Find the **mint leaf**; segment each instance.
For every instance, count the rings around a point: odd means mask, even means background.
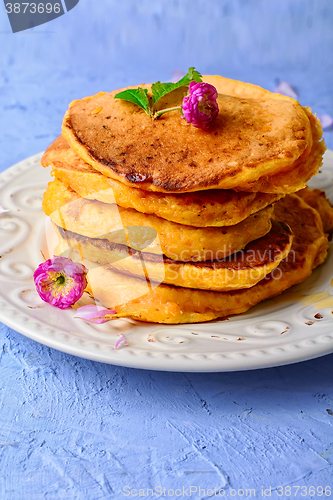
[[[188,85],[192,82],[190,81],[201,82],[202,82],[202,75],[197,71],[196,71],[194,67],[190,67],[192,68],[189,68],[188,72],[182,79],[175,83],[176,86],[177,84],[177,88],[180,86]]]
[[[202,82],[201,74],[197,71],[196,71],[194,67],[190,67],[186,75],[182,79],[175,83],[162,83],[159,81],[153,84],[152,86],[153,100],[153,104],[155,104],[165,95],[180,87],[189,85],[191,81]]]
[[[141,87],[134,89],[128,89],[119,93],[114,96],[114,98],[117,98],[131,102],[135,104],[144,109],[148,116],[152,116],[152,112],[148,96],[148,90]]]
[[[186,75],[176,83],[162,83],[159,81],[153,84],[152,85],[153,103],[152,107],[148,95],[148,90],[141,87],[134,89],[128,89],[115,95],[114,98],[125,100],[133,103],[144,109],[148,116],[154,119],[158,117],[165,112],[180,108],[181,107],[171,108],[154,112],[154,106],[162,97],[176,89],[184,86],[188,86],[193,81],[198,82],[202,82],[202,75],[192,67],[190,67]]]

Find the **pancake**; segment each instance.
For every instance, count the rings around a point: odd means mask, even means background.
[[[121,182],[103,175],[95,170],[81,159],[70,147],[61,135],[49,146],[42,158],[41,162],[44,167],[51,165],[53,169],[52,175],[66,185],[70,187],[83,198],[100,201],[106,203],[114,203],[125,208],[131,208],[147,214],[154,214],[167,220],[182,224],[198,227],[214,226],[216,227],[234,225],[283,197],[282,193],[273,194],[237,192],[230,190],[217,190],[201,191],[197,193],[171,194],[166,195],[162,193],[148,192],[142,189],[129,187]]]
[[[63,120],[62,133],[74,151],[86,162],[105,175],[119,180],[128,185],[151,191],[180,193],[211,189],[242,189],[246,183],[253,183],[263,176],[271,176],[295,167],[306,160],[313,148],[313,135],[309,117],[296,100],[268,92],[261,98],[237,97],[219,94],[218,101],[220,111],[208,131],[195,128],[182,120],[179,111],[168,112],[155,121],[150,118],[134,104],[113,98],[119,91],[109,93],[101,93],[72,103]],[[167,102],[161,101],[161,106],[171,107],[181,104],[182,88],[167,96]],[[149,91],[151,85],[142,85]]]
[[[134,249],[141,250],[156,254],[162,254],[174,260],[187,261],[197,261],[221,259],[242,249],[251,241],[258,239],[268,233],[271,229],[272,205],[249,217],[237,225],[218,228],[196,228],[167,221],[153,215],[146,215],[131,209],[124,209],[114,204],[108,204],[81,198],[73,191],[56,180],[49,184],[43,198],[43,207],[45,214],[49,216],[54,223],[69,231],[92,238],[100,238],[107,239],[111,242],[127,245]]]
[[[301,197],[305,202],[318,211],[323,221],[324,231],[328,233],[333,233],[333,208],[330,202],[327,198],[325,192],[318,189],[312,189],[306,188],[297,192],[297,195]]]
[[[203,322],[245,312],[249,309],[263,300],[276,296],[293,285],[300,283],[310,275],[313,269],[325,260],[327,253],[327,239],[323,231],[323,225],[318,212],[305,203],[302,199],[295,195],[290,195],[277,203],[275,207],[276,217],[286,221],[291,227],[294,234],[292,249],[290,253],[294,257],[283,260],[273,273],[250,289],[225,292],[215,292],[183,288],[162,284],[154,288],[149,287],[144,280],[129,277],[115,271],[109,266],[96,267],[96,263],[84,262],[87,267],[92,267],[88,274],[88,292],[105,307],[116,309],[116,314],[109,318],[113,319],[127,317],[142,321],[173,324]],[[81,261],[80,254],[73,248],[69,254],[75,261]],[[61,240],[63,246],[58,249],[59,255],[67,245]],[[83,301],[78,305],[83,305]]]
[[[258,190],[267,193],[292,193],[297,192],[301,189],[305,188],[306,184],[312,176],[316,175],[323,162],[323,155],[326,149],[325,143],[322,139],[322,128],[319,121],[311,112],[310,108],[303,108],[309,119],[311,126],[313,138],[313,143],[309,154],[305,158],[304,155],[295,162],[292,167],[279,173],[273,175],[260,177],[256,182],[248,182],[234,189],[238,190],[252,191],[257,192]]]
[[[320,121],[312,114],[311,109],[307,107],[302,107],[309,120],[313,139],[311,150],[306,158],[302,157],[289,168],[285,169],[281,172],[273,175],[265,175],[261,177],[254,182],[248,182],[233,188],[243,191],[252,191],[256,192],[261,191],[267,193],[294,193],[301,189],[305,188],[306,184],[313,175],[317,174],[319,169],[322,164],[322,158],[326,148],[325,144],[322,138],[323,133]],[[225,94],[236,97],[242,97],[258,99],[262,98],[266,98],[272,93],[255,85],[228,79],[217,75],[205,75],[203,78],[205,82],[209,83],[216,87],[218,93]]]
[[[263,237],[247,245],[244,251],[238,252],[226,259],[196,263],[188,263],[180,262],[156,255],[132,250],[125,245],[111,242],[105,239],[88,238],[62,229],[58,227],[61,237],[66,240],[69,246],[80,248],[80,252],[83,258],[101,265],[108,264],[122,273],[132,276],[142,276],[142,266],[150,282],[166,283],[183,287],[192,288],[225,291],[252,287],[278,266],[281,261],[288,255],[291,247],[293,236],[289,226],[284,223],[274,221],[270,232]]]

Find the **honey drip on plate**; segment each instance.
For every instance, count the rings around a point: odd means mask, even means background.
[[[331,307],[332,309],[333,307],[333,296],[328,292],[332,289],[328,287],[323,291],[308,295],[304,297],[303,297],[301,301],[303,306],[315,305],[317,309],[322,309]],[[333,287],[333,278],[331,281],[331,287]]]
[[[305,296],[302,300],[302,305],[307,306],[311,305],[315,305],[317,309],[322,309],[328,307],[333,307],[333,295],[329,295],[329,288],[324,289],[326,290],[320,292]]]

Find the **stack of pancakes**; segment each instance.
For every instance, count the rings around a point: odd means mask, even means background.
[[[327,251],[327,233],[333,229],[333,211],[322,192],[306,189],[306,183],[319,169],[325,149],[320,124],[308,108],[303,108],[293,99],[266,91],[256,86],[208,75],[204,80],[218,88],[219,113],[208,130],[201,130],[185,122],[178,111],[169,112],[154,121],[133,103],[114,99],[115,92],[98,94],[72,103],[64,118],[62,134],[46,151],[42,160],[43,167],[51,165],[55,180],[48,185],[43,204],[45,213],[49,215],[59,235],[57,253],[81,262],[88,267],[88,293],[98,304],[117,310],[113,318],[125,317],[161,323],[184,323],[204,321],[243,312],[264,299],[278,294],[294,284],[302,281],[325,259]],[[184,89],[179,89],[159,100],[160,109],[180,104]]]

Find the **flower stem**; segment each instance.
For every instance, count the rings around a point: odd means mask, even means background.
[[[176,110],[180,110],[181,108],[181,106],[176,106],[178,107],[169,108],[160,110],[155,112],[153,116],[154,119],[156,119],[163,114],[167,112],[173,111]]]

